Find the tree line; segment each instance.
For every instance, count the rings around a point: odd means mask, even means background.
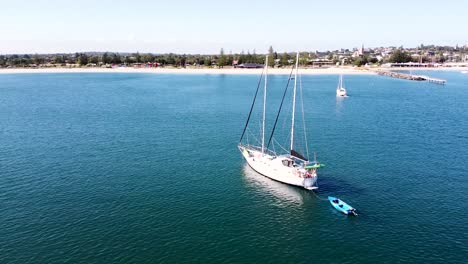
[[[234,54],[226,54],[222,48],[218,55],[186,54],[175,54],[171,53],[167,54],[139,53],[121,53],[107,52],[101,53],[91,52],[68,54],[30,54],[0,55],[0,67],[33,67],[41,65],[60,66],[74,65],[85,66],[120,65],[132,65],[139,64],[156,63],[160,66],[172,65],[177,67],[196,66],[216,66],[221,67],[246,63],[265,64],[265,57],[268,56],[268,63],[270,67],[274,66],[283,67],[291,65],[295,60],[295,53],[278,53],[270,46],[267,54],[256,54],[255,50]],[[358,66],[362,66],[370,63],[374,64],[388,62],[444,62],[445,60],[441,50],[437,50],[435,54],[431,58],[424,56],[417,58],[412,57],[409,53],[402,48],[398,48],[390,57],[380,61],[371,54],[365,54],[354,58],[350,57],[346,58],[345,63]],[[320,58],[328,60],[332,64],[342,63],[336,52],[328,52],[314,53],[302,52],[300,55],[299,64],[303,66],[312,64],[314,59]],[[425,46],[421,45],[421,48],[427,49],[432,46]]]
[[[263,64],[265,61],[265,55],[254,53],[249,51],[236,54],[225,54],[223,48],[219,55],[183,54],[175,54],[171,53],[167,54],[138,53],[129,54],[108,52],[100,53],[85,53],[63,54],[28,54],[0,55],[0,67],[32,67],[47,64],[57,66],[57,65],[64,66],[72,64],[83,66],[108,65],[112,64],[116,65],[132,65],[140,63],[144,64],[151,63],[156,63],[160,65],[171,65],[179,67],[185,67],[186,65],[207,66],[211,66],[216,65],[220,67],[236,64],[249,63]],[[281,58],[282,64],[287,65],[292,57],[288,52],[278,56],[277,52],[269,55],[274,59],[270,59],[271,66],[276,58]]]
[[[255,64],[264,64],[267,55],[269,59],[269,66],[276,66],[280,67],[290,65],[295,60],[295,53],[290,53],[286,52],[279,54],[270,46],[268,53],[269,54],[256,54],[255,50],[233,54],[226,54],[222,48],[218,55],[186,54],[177,54],[171,53],[167,54],[139,53],[139,52],[130,54],[109,52],[99,53],[94,53],[54,54],[30,54],[0,55],[0,67],[33,67],[41,65],[60,66],[73,65],[86,66],[109,65],[128,65],[154,63],[163,66],[170,65],[178,67],[193,66],[217,66],[221,67],[248,63]],[[301,54],[300,65],[306,65],[309,63],[308,58],[316,58],[316,55],[303,52]]]

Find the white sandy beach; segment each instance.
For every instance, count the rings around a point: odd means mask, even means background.
[[[250,75],[248,74],[259,75],[263,69],[258,69],[214,68],[134,68],[130,67],[124,68],[119,67],[115,68],[86,68],[81,68],[18,68],[0,69],[0,74],[19,74],[42,73],[143,73],[166,74],[207,74]],[[307,68],[299,69],[300,73],[306,75],[332,75],[336,74],[357,75],[366,75],[375,74],[375,70],[408,70],[453,71],[463,71],[468,69],[466,68],[446,68],[442,67],[434,68],[374,68],[370,69],[364,68],[358,68],[344,67],[342,68],[313,68],[315,69]],[[269,74],[278,75],[285,75],[290,74],[291,70],[286,68],[278,69],[279,68],[271,69],[267,69]]]
[[[10,74],[33,73],[143,73],[166,74],[227,74],[231,75],[235,74],[244,75],[250,74],[257,75],[261,74],[262,69],[250,69],[228,68],[148,68],[134,68],[130,67],[124,68],[116,67],[118,68],[38,68],[34,69],[20,68],[0,69],[0,74]],[[300,69],[301,74],[374,74],[366,69],[341,68],[328,68],[326,69]],[[268,73],[278,75],[284,74],[285,75],[290,74],[291,69],[272,69],[268,69]]]

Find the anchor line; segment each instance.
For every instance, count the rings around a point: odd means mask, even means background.
[[[312,192],[316,198],[322,201],[327,201],[328,203],[328,199],[320,197],[320,196],[313,191]]]

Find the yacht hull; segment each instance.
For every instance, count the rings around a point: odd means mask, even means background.
[[[250,167],[258,173],[264,176],[274,180],[288,184],[305,188],[310,190],[317,189],[316,184],[317,176],[307,175],[305,170],[300,167],[292,167],[286,166],[282,163],[284,159],[280,155],[279,157],[271,156],[267,154],[262,154],[259,150],[248,149],[245,147],[238,147],[242,153],[244,158],[247,162]]]

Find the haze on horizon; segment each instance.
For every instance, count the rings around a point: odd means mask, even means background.
[[[421,44],[450,45],[468,45],[468,37],[464,26],[468,25],[468,2],[460,2],[455,5],[439,0],[413,1],[394,0],[384,3],[367,0],[306,1],[302,0],[280,1],[253,1],[241,0],[226,2],[210,0],[191,1],[107,0],[98,1],[86,0],[78,1],[62,0],[12,1],[0,0],[1,13],[0,20],[0,54],[43,53],[66,53],[90,51],[171,53],[216,54],[223,48],[226,53],[250,52],[265,53],[271,44],[278,52],[301,50],[328,50],[358,47],[362,44],[368,47],[395,46],[415,47]]]

